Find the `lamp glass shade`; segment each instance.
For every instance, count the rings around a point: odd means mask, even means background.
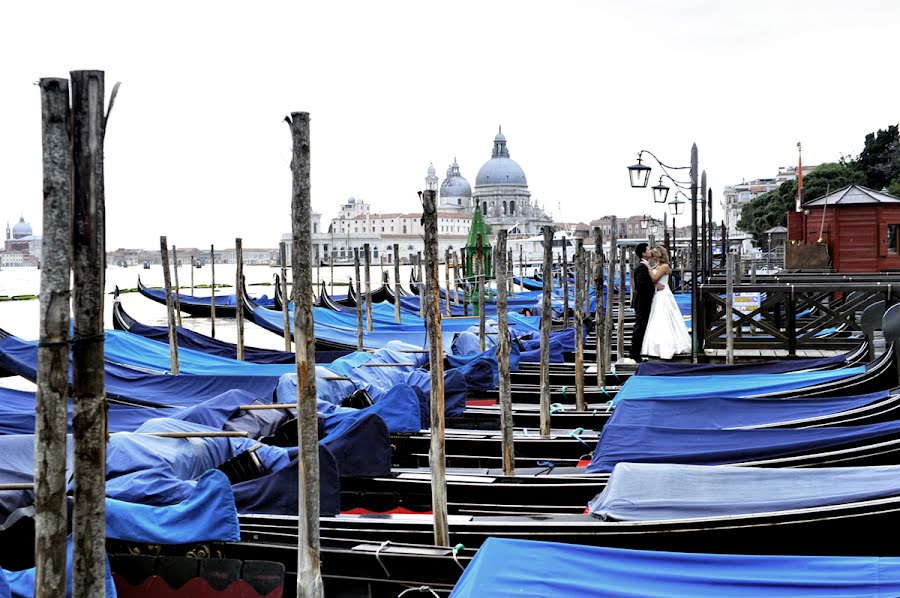
[[[654,202],[662,204],[666,203],[669,191],[669,187],[664,185],[661,180],[658,184],[652,187],[653,192],[653,196]]]
[[[647,229],[649,224],[649,220],[645,215],[640,221],[640,225],[641,229]]]
[[[646,188],[648,184],[651,168],[639,162],[638,163],[628,167],[630,179],[630,183],[633,188]]]
[[[671,214],[676,215],[681,215],[684,211],[684,201],[680,200],[676,197],[671,201],[669,203],[669,209]]]

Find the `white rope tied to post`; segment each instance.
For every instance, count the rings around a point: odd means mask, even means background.
[[[425,585],[414,588],[409,588],[398,594],[398,598],[399,598],[410,592],[414,592],[423,593],[429,592],[437,598],[440,598],[438,594],[429,586],[423,586]]]
[[[377,561],[384,571],[387,578],[390,578],[391,576],[390,572],[381,560],[380,556],[380,552],[384,549],[390,545],[391,541],[387,540],[381,543],[381,544],[375,552],[375,557]]]

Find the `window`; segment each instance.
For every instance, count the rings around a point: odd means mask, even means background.
[[[896,224],[889,224],[887,227],[887,248],[888,254],[892,254],[897,255],[900,251],[898,251],[898,229],[900,225]]]
[[[405,225],[403,225],[403,234],[406,234],[407,232],[407,226]]]
[[[515,214],[515,200],[510,200],[509,205],[509,213],[511,214]]]
[[[487,215],[487,207],[486,203],[483,203],[481,207],[482,207],[482,213],[483,215]]]
[[[374,247],[373,250],[373,257],[374,259],[378,259],[379,257],[378,247]]]

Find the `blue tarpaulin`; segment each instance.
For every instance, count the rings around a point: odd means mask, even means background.
[[[620,463],[615,467],[605,488],[589,505],[591,515],[604,520],[633,521],[716,517],[809,508],[891,497],[900,495],[900,466],[843,467],[825,468],[769,468],[656,464]]]
[[[732,464],[799,454],[861,442],[896,437],[900,431],[900,420],[880,423],[849,427],[811,428],[803,429],[780,428],[772,429],[696,429],[663,427],[640,425],[621,425],[608,423],[604,427],[587,472],[611,472],[616,464],[624,462],[669,463],[708,465]]]
[[[31,568],[26,570],[10,572],[0,569],[0,598],[29,598],[34,596],[36,569]],[[66,557],[67,561],[66,598],[74,597],[72,586],[73,578],[72,566],[73,562],[73,543],[70,535],[67,541]],[[117,594],[115,584],[110,571],[108,561],[105,557],[105,588],[106,598],[116,598]]]
[[[900,557],[830,557],[697,554],[605,548],[502,538],[488,538],[466,568],[451,594],[451,598],[480,598],[486,596],[515,596],[519,598],[564,598],[592,596],[642,598],[748,597],[767,596],[777,598],[866,598],[900,595]]]

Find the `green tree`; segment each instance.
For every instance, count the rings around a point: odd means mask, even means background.
[[[868,134],[865,139],[864,148],[856,160],[856,164],[865,177],[864,185],[872,189],[879,191],[900,182],[900,132],[897,125],[891,125],[887,129]]]

